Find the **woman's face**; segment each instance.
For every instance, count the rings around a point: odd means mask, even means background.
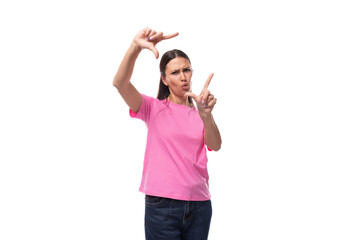
[[[181,57],[177,57],[168,62],[168,63],[165,70],[165,76],[166,77],[162,76],[162,80],[165,85],[169,87],[171,95],[172,94],[174,94],[178,96],[183,97],[185,93],[190,91],[191,85],[192,70],[190,62],[185,58]]]

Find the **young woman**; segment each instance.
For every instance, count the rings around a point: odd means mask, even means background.
[[[143,120],[148,128],[147,142],[140,191],[145,194],[145,233],[146,239],[163,240],[205,240],[208,236],[212,212],[208,182],[207,160],[206,149],[217,151],[221,148],[221,137],[212,115],[212,111],[216,103],[216,99],[208,89],[213,73],[209,76],[201,93],[197,95],[191,92],[191,85],[192,69],[190,60],[186,54],[179,50],[168,51],[163,56],[160,62],[160,85],[157,99],[141,94],[137,90],[130,82],[135,62],[142,49],[149,49],[154,53],[156,58],[160,57],[155,45],[161,41],[176,37],[178,33],[164,36],[162,32],[157,32],[149,28],[145,28],[136,35],[125,55],[115,76],[113,83],[129,107],[131,117]],[[197,105],[196,109],[193,102]]]

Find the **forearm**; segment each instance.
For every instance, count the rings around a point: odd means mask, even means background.
[[[212,150],[216,151],[220,150],[222,141],[221,138],[221,136],[218,128],[215,122],[211,113],[209,115],[205,116],[202,117],[202,118],[204,125],[205,132],[204,135],[206,145]]]
[[[122,97],[131,110],[137,112],[141,106],[142,100],[142,96],[137,90],[130,82],[136,60],[142,48],[137,45],[133,42],[132,42],[123,59],[115,76],[113,81],[113,85],[115,86]]]
[[[132,42],[123,59],[114,78],[113,83],[114,86],[121,92],[122,89],[130,83],[130,81],[133,71],[136,60],[138,56],[142,49],[138,46],[133,42]]]

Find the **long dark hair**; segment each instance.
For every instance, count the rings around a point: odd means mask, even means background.
[[[167,64],[173,59],[177,57],[181,57],[187,59],[190,63],[191,65],[191,62],[189,58],[183,51],[176,49],[168,51],[165,53],[164,53],[161,59],[159,67],[160,67],[160,70],[161,76],[166,76],[165,71]],[[157,99],[162,100],[167,98],[170,94],[169,87],[164,84],[161,77],[160,78],[159,88],[158,92]],[[188,97],[188,101],[192,104],[192,101],[190,97]]]

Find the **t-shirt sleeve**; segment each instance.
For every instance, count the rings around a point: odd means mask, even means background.
[[[149,117],[151,112],[152,106],[155,99],[151,97],[141,94],[142,96],[142,102],[138,112],[137,113],[133,111],[130,108],[129,111],[130,117],[140,119],[144,121],[144,122],[148,122]]]

